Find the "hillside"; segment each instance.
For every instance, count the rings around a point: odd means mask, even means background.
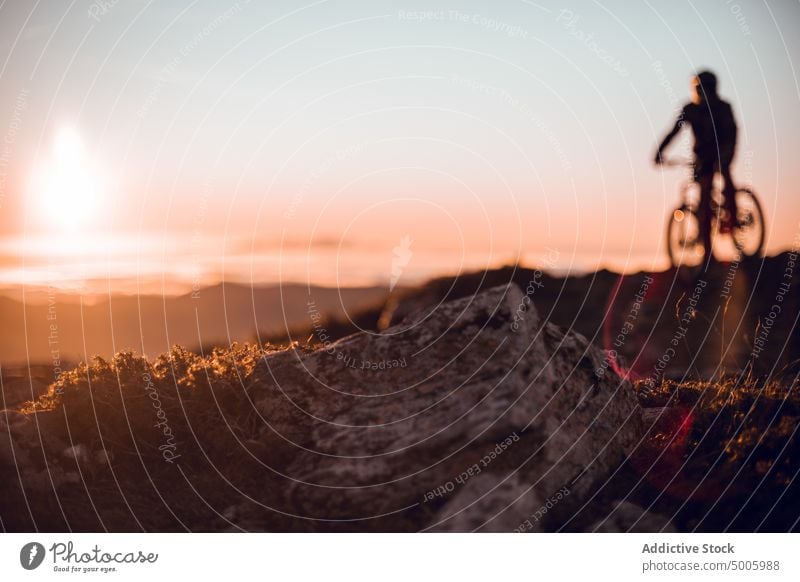
[[[512,282],[525,291],[528,300],[547,321],[583,335],[600,349],[615,352],[613,367],[633,380],[652,378],[663,374],[674,379],[692,378],[703,380],[745,370],[759,376],[765,375],[792,378],[800,369],[800,277],[796,270],[797,253],[785,252],[775,256],[736,263],[717,263],[706,273],[672,269],[663,272],[622,275],[603,270],[583,275],[556,277],[543,270],[513,266],[433,280],[419,288],[405,289],[390,296],[382,307],[360,313],[348,320],[327,322],[324,330],[333,337],[344,337],[361,329],[381,330],[396,324],[410,314],[433,313],[441,303],[474,295],[484,289]],[[273,341],[286,341],[286,334],[266,336]],[[313,326],[302,333],[295,333],[294,337],[314,334]],[[670,354],[666,365],[658,365],[666,352]]]

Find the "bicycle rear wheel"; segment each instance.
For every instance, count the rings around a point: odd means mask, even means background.
[[[677,268],[681,266],[694,267],[701,264],[705,256],[705,250],[700,233],[700,225],[697,215],[691,207],[684,205],[673,211],[667,226],[667,245],[669,256],[673,266]]]
[[[733,233],[735,245],[742,254],[747,257],[760,256],[762,252],[765,239],[765,224],[761,206],[755,193],[748,189],[739,189],[736,193],[737,216],[739,224],[735,229]]]

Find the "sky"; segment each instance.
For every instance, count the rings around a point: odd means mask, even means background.
[[[770,254],[793,247],[800,231],[800,86],[798,78],[800,3],[796,1],[544,2],[398,2],[334,0],[310,2],[149,2],[129,0],[2,2],[0,11],[0,286],[53,286],[84,291],[91,289],[182,291],[221,280],[255,283],[304,282],[331,285],[410,283],[435,275],[518,262],[566,271],[607,266],[624,271],[666,268],[663,228],[687,176],[682,168],[658,169],[651,164],[655,147],[689,97],[689,77],[700,68],[717,72],[721,95],[732,103],[740,130],[734,178],[757,189],[766,212]],[[675,145],[674,157],[687,157],[687,140]]]

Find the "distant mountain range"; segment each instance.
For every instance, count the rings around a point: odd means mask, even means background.
[[[38,295],[25,302],[6,296],[0,296],[0,320],[4,323],[0,339],[0,362],[5,368],[27,362],[54,363],[59,359],[68,364],[90,359],[94,355],[109,357],[118,351],[129,349],[152,358],[166,351],[175,343],[194,350],[209,350],[216,345],[227,345],[234,341],[254,340],[258,337],[283,337],[293,329],[306,329],[312,325],[312,313],[340,319],[369,307],[382,305],[389,293],[388,289],[379,287],[337,289],[296,284],[258,287],[227,283],[204,288],[197,292],[178,296],[159,296],[113,295],[109,298],[93,299],[90,305],[74,294]]]

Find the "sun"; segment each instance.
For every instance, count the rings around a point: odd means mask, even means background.
[[[40,185],[40,210],[50,225],[69,231],[76,230],[86,225],[94,216],[97,209],[99,180],[85,151],[80,135],[74,128],[65,127],[58,132],[55,138],[51,157],[38,174]]]

